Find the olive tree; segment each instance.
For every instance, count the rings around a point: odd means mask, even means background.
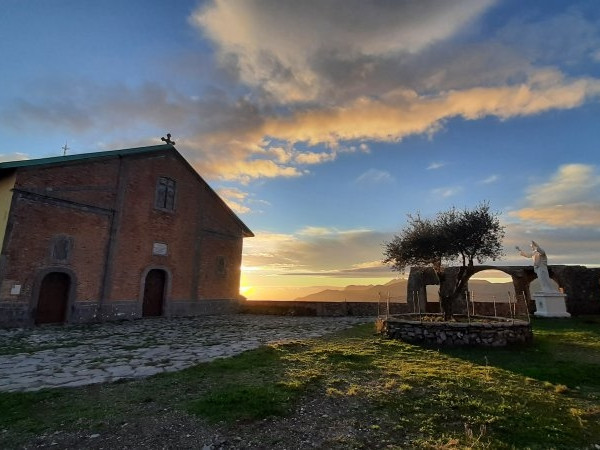
[[[488,259],[495,260],[503,255],[502,240],[504,236],[504,228],[500,223],[498,214],[491,211],[488,202],[483,202],[473,209],[460,210],[454,207],[446,211],[440,212],[433,219],[422,218],[420,214],[408,215],[408,223],[390,242],[385,244],[384,263],[390,264],[394,270],[402,271],[411,266],[428,266],[434,269],[440,285],[439,296],[440,304],[446,320],[452,317],[452,307],[466,289],[469,278],[474,274],[474,261],[481,263]],[[445,267],[454,262],[460,263],[456,279],[446,280]]]

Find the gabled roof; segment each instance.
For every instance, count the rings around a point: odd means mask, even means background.
[[[133,148],[99,152],[85,153],[61,156],[36,159],[23,160],[3,162],[0,163],[0,170],[24,167],[29,167],[41,165],[59,164],[91,159],[106,158],[120,156],[126,156],[165,150],[175,149],[173,145],[166,144],[159,145]]]
[[[206,182],[181,154],[177,150],[172,144],[164,144],[159,145],[89,153],[85,153],[53,157],[27,160],[9,161],[0,163],[0,174],[20,168],[25,168],[54,165],[75,163],[101,159],[130,156],[165,151],[172,151],[183,163],[198,179],[203,184],[208,188],[209,192],[213,195],[240,226],[244,237],[253,237],[254,235],[251,230],[247,227],[223,200]]]

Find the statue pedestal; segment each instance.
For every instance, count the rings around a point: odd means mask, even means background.
[[[566,311],[566,295],[562,293],[535,292],[532,297],[536,305],[536,311],[533,315],[540,317],[567,318],[572,316]]]

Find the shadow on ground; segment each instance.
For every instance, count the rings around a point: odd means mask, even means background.
[[[565,385],[571,388],[582,387],[600,391],[600,378],[598,374],[600,366],[600,316],[565,319],[533,319],[534,340],[530,346],[512,346],[504,348],[454,348],[440,349],[441,353],[472,362],[479,365],[489,365],[531,378],[552,383]]]

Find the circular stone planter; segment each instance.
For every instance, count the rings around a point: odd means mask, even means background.
[[[469,346],[502,347],[513,344],[526,344],[531,342],[533,338],[531,324],[522,320],[480,316],[455,316],[455,321],[442,321],[439,315],[428,314],[424,317],[417,314],[406,314],[377,319],[376,324],[377,332],[387,337],[413,343],[435,346]]]

